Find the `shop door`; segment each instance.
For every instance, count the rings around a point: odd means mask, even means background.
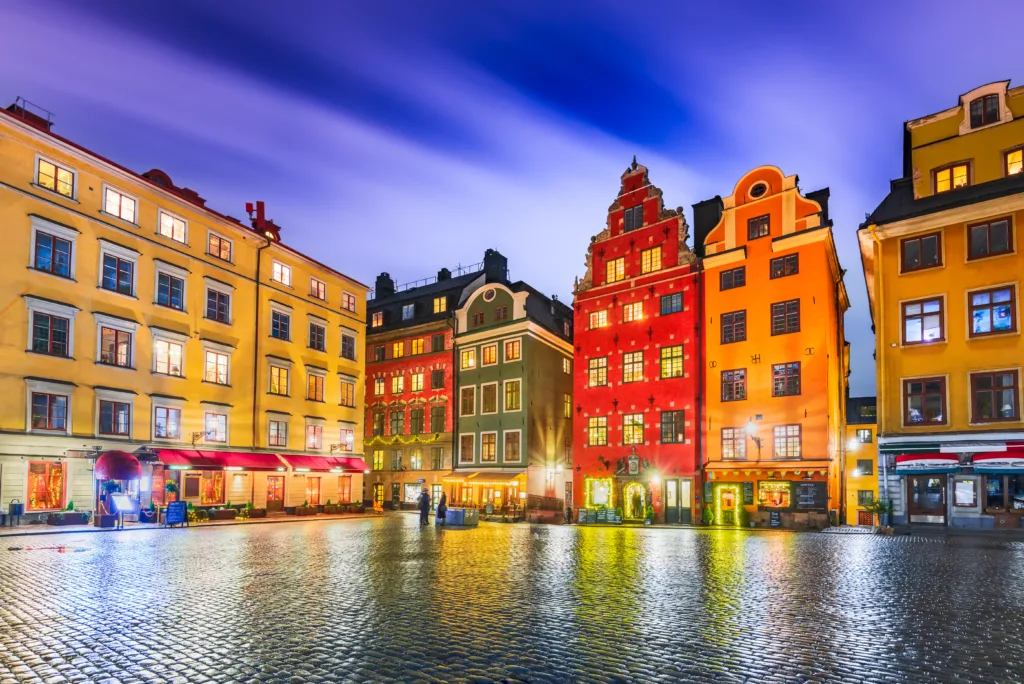
[[[269,513],[282,511],[284,507],[284,476],[267,476],[267,499],[266,508]]]
[[[936,475],[907,476],[908,511],[911,523],[946,524],[946,475]]]
[[[721,524],[730,526],[736,524],[737,489],[732,487],[722,488],[720,494]]]
[[[391,499],[393,507],[396,509],[400,508],[400,483],[392,483],[391,490]]]
[[[677,524],[680,522],[679,517],[679,481],[675,479],[670,479],[665,481],[665,520],[666,524]]]
[[[680,488],[679,505],[680,509],[679,520],[680,524],[692,524],[692,507],[691,509],[692,494],[691,489],[692,485],[692,481],[688,479],[680,480]]]
[[[431,485],[431,499],[432,509],[436,510],[439,503],[440,499],[443,489],[442,485],[438,484]]]
[[[378,505],[382,506],[384,501],[384,487],[383,483],[373,483],[373,501],[374,505]]]

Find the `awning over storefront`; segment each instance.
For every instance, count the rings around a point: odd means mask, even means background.
[[[896,472],[901,475],[918,475],[952,473],[960,471],[958,455],[933,452],[934,453],[923,453],[903,454],[896,457]]]
[[[258,453],[224,452],[197,450],[168,450],[160,449],[159,458],[162,463],[174,469],[223,470],[276,471],[286,471],[285,464],[276,454]]]
[[[361,458],[353,458],[322,456],[317,456],[282,454],[281,457],[297,472],[335,472],[346,473],[363,472],[369,468]]]
[[[110,450],[99,456],[94,467],[94,475],[97,480],[113,480],[122,481],[138,479],[142,477],[142,467],[139,461],[132,453],[116,450]]]
[[[945,436],[942,441],[930,441],[909,439],[905,436],[879,437],[878,442],[880,454],[917,454],[940,453],[950,454],[996,452],[1000,452],[1017,448],[1015,445],[1024,445],[1022,441],[1010,439],[1011,433],[980,433],[976,436],[970,435]],[[934,435],[930,438],[934,440]]]
[[[509,485],[520,476],[526,474],[522,472],[469,471],[454,471],[442,478],[442,481],[448,483],[462,483],[468,485],[499,486]]]
[[[972,464],[975,472],[989,474],[1024,474],[1024,443],[1017,444],[1007,444],[1007,449],[1000,452],[992,452],[976,454],[973,458]]]

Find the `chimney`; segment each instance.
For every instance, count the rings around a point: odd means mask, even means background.
[[[40,111],[46,112],[47,118],[28,110],[24,105],[31,104],[19,97],[15,103],[9,106],[6,111],[30,125],[38,129],[48,132],[51,130],[53,124],[50,118],[53,114],[41,108],[37,107]]]
[[[395,285],[394,281],[387,272],[383,272],[376,277],[374,292],[374,299],[380,299],[395,294]]]
[[[551,298],[550,312],[552,316],[558,315],[556,313],[556,305],[558,302],[558,298],[557,294],[553,294]]]
[[[485,251],[484,260],[484,270],[487,282],[492,283],[492,282],[505,283],[508,281],[508,275],[507,258],[494,249],[489,249]]]
[[[451,272],[448,268],[443,268],[438,271],[437,276],[437,281],[439,282],[449,280],[451,277]]]
[[[715,197],[692,205],[694,214],[694,244],[693,251],[702,258],[705,254],[705,247],[704,242],[710,232],[716,227],[722,216],[724,208],[723,202],[720,196]]]

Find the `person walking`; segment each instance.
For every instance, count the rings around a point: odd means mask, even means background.
[[[444,525],[445,523],[447,508],[447,500],[446,493],[442,492],[437,506],[436,519],[438,524]]]
[[[420,525],[429,525],[429,515],[431,500],[429,493],[425,486],[422,490],[419,500],[420,520]]]

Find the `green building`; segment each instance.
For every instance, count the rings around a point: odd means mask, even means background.
[[[454,470],[448,477],[451,505],[487,508],[489,503],[496,513],[525,505],[531,519],[559,516],[572,495],[572,309],[554,297],[547,297],[523,282],[508,283],[491,282],[472,293],[457,312],[458,325],[456,339],[458,430]]]

